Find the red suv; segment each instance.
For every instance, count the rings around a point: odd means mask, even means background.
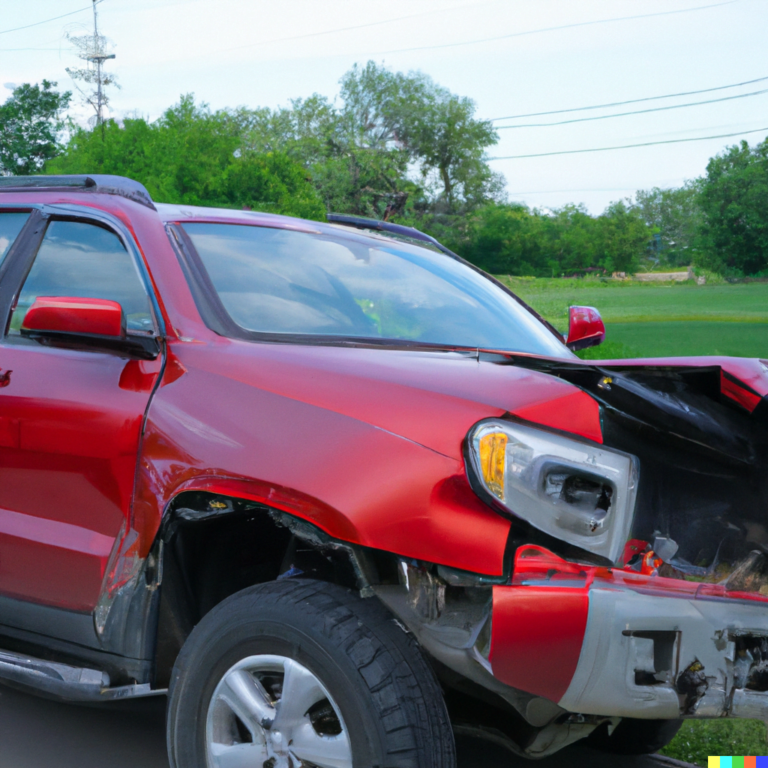
[[[370,768],[449,768],[455,765],[453,730],[491,730],[525,756],[545,756],[580,738],[623,753],[650,751],[669,741],[683,717],[768,718],[768,362],[727,358],[583,362],[569,350],[601,341],[605,331],[595,310],[573,307],[568,341],[499,283],[415,229],[335,215],[328,224],[236,210],[155,205],[141,184],[115,176],[53,176],[0,179],[0,673],[3,682],[64,700],[92,702],[168,693],[169,757],[174,768]]]

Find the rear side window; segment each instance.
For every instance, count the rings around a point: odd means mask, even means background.
[[[11,320],[10,333],[18,333],[27,310],[38,296],[98,298],[116,301],[123,307],[128,331],[151,331],[154,327],[149,299],[133,259],[118,236],[111,230],[85,222],[53,221],[49,225],[22,290]]]
[[[0,213],[0,264],[1,264],[13,243],[29,217],[29,213]]]

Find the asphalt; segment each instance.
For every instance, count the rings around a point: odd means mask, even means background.
[[[57,703],[0,686],[0,768],[168,768],[165,746],[165,698],[146,699],[119,703],[93,708]],[[576,746],[544,760],[533,762],[516,757],[502,747],[484,740],[462,736],[457,739],[459,768],[602,768],[663,768],[670,768],[670,762],[661,762],[654,757],[630,758],[606,755]]]

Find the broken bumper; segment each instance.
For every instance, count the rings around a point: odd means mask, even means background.
[[[756,595],[728,596],[716,585],[643,577],[609,569],[581,568],[563,563],[565,572],[560,571],[550,557],[547,567],[517,576],[512,586],[494,586],[492,628],[489,661],[495,677],[506,685],[548,699],[568,711],[582,714],[639,718],[718,717],[768,718],[768,603]],[[541,567],[545,552],[537,548],[531,554]]]

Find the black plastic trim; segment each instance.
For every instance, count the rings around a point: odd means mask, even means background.
[[[0,177],[0,192],[22,192],[32,190],[55,190],[60,189],[72,191],[80,191],[121,196],[150,208],[156,210],[150,195],[144,186],[135,180],[120,176],[100,174],[84,175],[45,175],[14,177]]]
[[[147,360],[155,360],[160,353],[160,344],[158,338],[153,336],[126,335],[122,337],[85,333],[72,333],[43,330],[32,330],[21,328],[21,336],[33,340],[45,346],[58,347],[81,350],[90,350],[94,349],[112,353],[119,356]]]

